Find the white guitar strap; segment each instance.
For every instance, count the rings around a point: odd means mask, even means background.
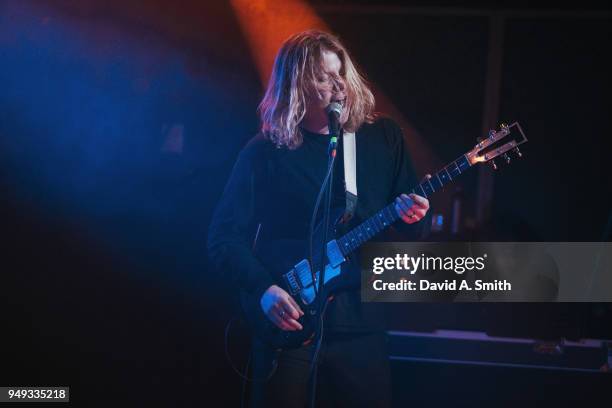
[[[358,196],[356,178],[356,150],[355,133],[343,132],[343,149],[344,169],[346,198],[346,205],[343,220],[345,222],[349,220],[353,217],[356,208]]]

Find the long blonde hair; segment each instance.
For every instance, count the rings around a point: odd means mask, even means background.
[[[258,109],[262,124],[261,130],[263,134],[279,147],[284,146],[293,150],[302,144],[302,136],[299,125],[306,113],[306,94],[314,82],[317,70],[321,67],[322,52],[327,50],[337,54],[342,64],[340,74],[345,79],[347,99],[344,109],[348,111],[348,120],[343,126],[345,130],[355,132],[365,122],[371,123],[374,119],[374,97],[365,80],[354,65],[347,51],[335,36],[316,30],[309,30],[294,35],[285,41],[276,56],[271,76],[264,96]]]

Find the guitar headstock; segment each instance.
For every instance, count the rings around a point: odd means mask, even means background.
[[[523,157],[518,146],[528,141],[519,123],[515,122],[510,125],[501,124],[499,131],[491,130],[488,137],[482,140],[470,151],[466,155],[470,165],[481,163],[490,162],[493,168],[497,169],[494,159],[501,155],[509,164],[511,159],[508,152],[513,151],[519,157]]]

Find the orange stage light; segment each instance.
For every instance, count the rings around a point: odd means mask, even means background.
[[[281,1],[263,0],[230,0],[243,33],[248,43],[259,73],[262,86],[266,85],[271,73],[275,55],[282,44],[290,35],[309,29],[319,29],[332,32],[328,25],[322,20],[306,2],[298,0],[285,0]],[[400,125],[404,131],[408,148],[412,154],[413,161],[417,172],[423,173],[429,171],[437,170],[436,166],[442,166],[441,161],[434,155],[432,150],[389,99],[372,83],[377,103],[377,110],[391,115]]]

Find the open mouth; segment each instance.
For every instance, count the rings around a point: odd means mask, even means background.
[[[337,103],[341,105],[343,107],[345,106],[346,98],[341,98],[343,99],[337,99],[330,101],[333,103]]]

